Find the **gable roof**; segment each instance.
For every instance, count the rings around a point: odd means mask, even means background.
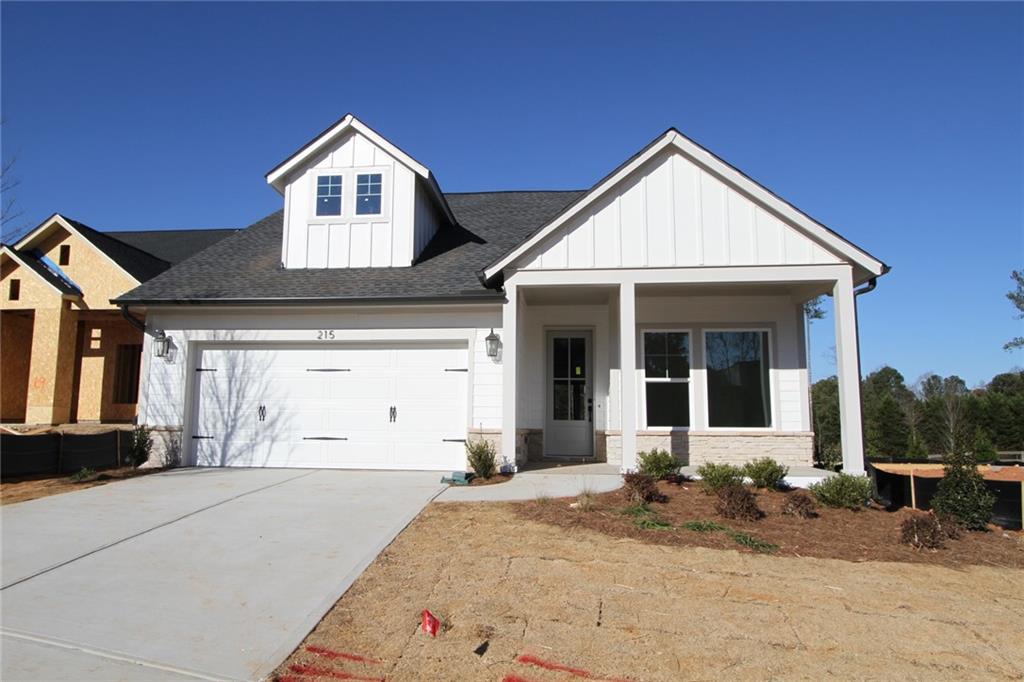
[[[219,241],[237,232],[236,228],[228,229],[185,229],[134,231],[110,231],[107,235],[173,265],[183,261]]]
[[[599,181],[590,189],[546,223],[541,225],[520,243],[484,267],[479,274],[484,281],[491,282],[505,268],[583,211],[591,207],[622,181],[665,149],[673,148],[701,168],[713,174],[829,250],[862,269],[868,275],[860,280],[887,273],[890,267],[801,211],[751,178],[673,128],[670,128]]]
[[[283,195],[288,174],[301,167],[324,149],[335,142],[343,135],[351,131],[356,131],[413,171],[442,211],[449,222],[454,223],[455,219],[435,177],[429,169],[350,113],[345,115],[309,141],[286,159],[265,174],[268,183]]]
[[[8,245],[4,244],[1,252],[37,276],[63,296],[77,297],[82,295],[81,289],[68,278],[62,277],[43,262],[34,254],[25,252],[20,252]]]
[[[121,304],[271,304],[275,302],[318,304],[345,302],[366,303],[430,301],[493,302],[504,300],[499,292],[485,288],[475,273],[523,240],[538,224],[542,224],[585,193],[581,191],[546,191],[459,193],[446,195],[458,223],[441,227],[412,266],[384,268],[286,269],[281,266],[282,211],[277,211],[114,300]]]

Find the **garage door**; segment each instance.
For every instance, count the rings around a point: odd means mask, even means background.
[[[220,348],[203,350],[196,369],[196,382],[193,438],[195,463],[200,466],[297,467],[452,470],[465,468],[465,451],[468,365],[466,348],[431,345],[400,346],[350,345],[312,348]]]

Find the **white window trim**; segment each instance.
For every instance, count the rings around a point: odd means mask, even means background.
[[[706,423],[705,430],[712,432],[738,432],[767,433],[779,431],[778,400],[776,394],[776,369],[774,360],[775,342],[772,328],[768,327],[744,326],[734,327],[708,327],[700,329],[702,358],[702,370],[704,374],[703,406]],[[711,426],[709,398],[710,384],[708,380],[707,359],[707,334],[716,332],[758,332],[767,334],[768,344],[767,354],[769,382],[768,392],[771,403],[770,407],[771,425],[767,427]]]
[[[641,378],[642,390],[639,391],[639,400],[642,428],[646,431],[671,433],[672,432],[688,432],[695,429],[694,378],[694,333],[692,328],[668,327],[643,327],[639,329],[640,371],[644,373]],[[688,387],[689,426],[684,427],[676,426],[649,426],[647,420],[647,410],[646,387],[649,380],[646,376],[646,353],[644,341],[644,334],[649,333],[687,333],[689,340],[689,355],[690,375],[686,380],[663,378],[650,379],[651,383],[686,383]]]
[[[307,171],[305,192],[308,209],[306,224],[326,224],[380,222],[390,220],[393,196],[391,168],[387,166],[363,166],[344,168],[312,168]],[[338,175],[342,176],[342,198],[340,215],[320,216],[316,215],[317,183],[317,176]],[[356,177],[362,174],[381,174],[381,213],[356,215]]]

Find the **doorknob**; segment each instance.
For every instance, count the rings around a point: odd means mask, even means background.
[[[397,413],[396,408],[395,406],[391,406],[389,410],[389,422],[395,422],[397,417]]]
[[[587,398],[588,421],[592,422],[593,418],[593,398]]]

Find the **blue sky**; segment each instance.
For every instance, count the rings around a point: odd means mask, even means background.
[[[863,370],[891,363],[911,381],[925,372],[958,373],[971,385],[1024,362],[1024,352],[1004,353],[1002,343],[1023,331],[1005,297],[1011,269],[1024,267],[1024,12],[1022,4],[474,4],[73,4],[2,3],[2,152],[5,160],[16,154],[17,199],[27,226],[58,210],[101,229],[244,226],[280,207],[281,198],[264,183],[263,174],[344,112],[352,111],[434,170],[446,191],[586,188],[670,125],[677,128],[894,267],[875,292],[860,298]],[[832,318],[813,324],[812,365],[816,377],[831,373]]]

